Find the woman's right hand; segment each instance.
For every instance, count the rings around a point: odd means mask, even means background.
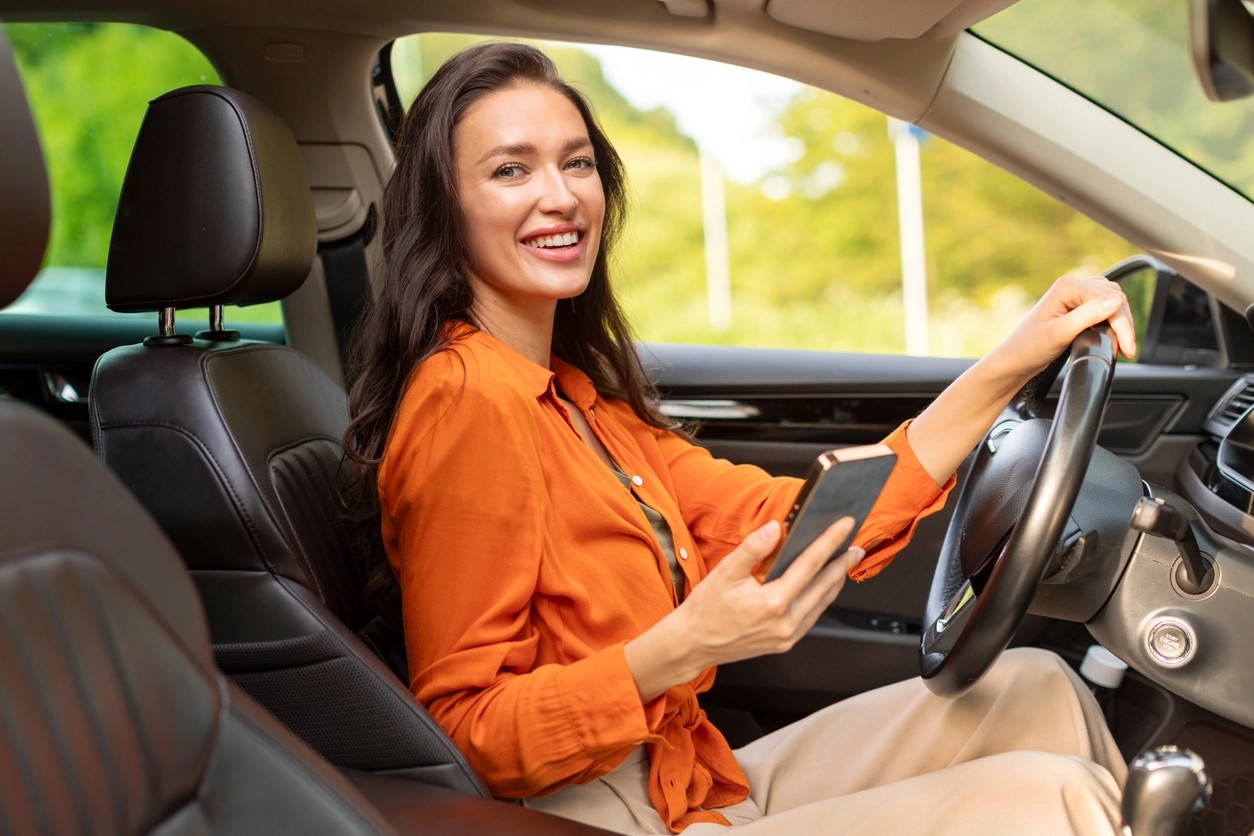
[[[862,549],[854,548],[828,563],[828,558],[847,537],[854,520],[845,517],[832,525],[809,545],[778,580],[762,584],[752,572],[773,551],[781,536],[780,523],[772,521],[751,534],[697,585],[680,606],[639,637],[626,644],[627,660],[643,699],[649,701],[676,684],[692,680],[710,666],[787,651],[809,630],[842,589],[848,573],[864,556]]]

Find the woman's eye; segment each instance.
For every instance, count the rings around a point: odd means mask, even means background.
[[[568,162],[567,167],[572,170],[581,171],[591,170],[596,168],[596,162],[590,157],[578,157]]]
[[[501,179],[516,179],[524,174],[524,170],[522,166],[518,164],[506,164],[499,167],[494,173],[494,177]]]

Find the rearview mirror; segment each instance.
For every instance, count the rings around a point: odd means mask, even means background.
[[[1235,100],[1254,94],[1254,16],[1241,0],[1191,0],[1190,9],[1191,51],[1196,72],[1207,97],[1216,102]]]

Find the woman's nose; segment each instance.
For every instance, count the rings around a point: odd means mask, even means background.
[[[565,215],[572,213],[578,205],[579,201],[562,172],[558,170],[548,170],[543,180],[543,190],[540,203],[540,209],[545,212],[559,213]]]

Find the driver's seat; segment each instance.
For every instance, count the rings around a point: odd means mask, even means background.
[[[141,344],[114,349],[98,360],[91,386],[90,411],[96,450],[151,512],[180,550],[202,595],[218,664],[233,680],[332,762],[342,767],[404,775],[481,796],[488,792],[456,747],[358,633],[371,621],[362,599],[360,568],[339,512],[340,436],[349,422],[345,393],[309,357],[284,345],[247,340],[221,325],[193,336],[174,333],[174,309],[278,301],[299,286],[311,270],[317,242],[312,197],[296,143],[288,127],[259,100],[228,87],[196,86],[177,90],[151,101],[137,139],[119,201],[106,276],[106,302],[116,311],[162,311],[164,327]]]

